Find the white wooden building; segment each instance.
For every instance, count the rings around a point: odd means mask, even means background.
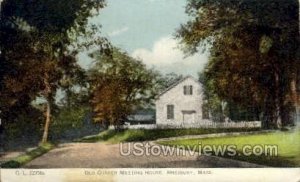
[[[157,126],[190,126],[202,124],[201,122],[206,122],[205,118],[202,118],[202,114],[203,95],[201,83],[191,76],[187,76],[172,85],[164,91],[159,95],[156,101],[156,122]]]

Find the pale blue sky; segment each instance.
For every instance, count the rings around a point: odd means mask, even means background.
[[[182,23],[186,22],[188,18],[184,12],[185,0],[107,0],[107,6],[96,20],[98,22],[103,26],[103,32],[109,35],[113,32],[127,28],[127,30],[117,35],[112,35],[110,40],[116,45],[119,46],[127,51],[131,52],[138,48],[151,48],[155,41],[164,36],[168,36],[174,33],[176,28]]]
[[[153,67],[164,73],[173,72],[186,75],[188,74],[196,76],[198,71],[202,69],[207,59],[207,55],[197,55],[185,59],[181,51],[176,48],[178,44],[176,40],[173,39],[173,35],[180,24],[187,21],[188,17],[185,13],[186,0],[107,0],[107,6],[101,10],[100,15],[92,19],[92,23],[102,24],[102,30],[101,35],[107,37],[113,45],[126,51],[134,57],[142,59],[149,67]],[[80,57],[80,63],[84,65],[88,65],[87,57],[82,55]]]

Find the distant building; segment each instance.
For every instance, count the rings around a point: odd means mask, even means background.
[[[145,110],[140,110],[136,111],[132,114],[127,117],[128,121],[131,124],[129,125],[146,124],[155,124],[155,111],[152,109],[143,109]]]
[[[202,110],[203,100],[203,92],[201,83],[197,80],[191,76],[187,76],[172,85],[164,91],[159,95],[156,101],[156,123],[158,126],[169,125],[175,125],[173,126],[182,125],[197,125],[204,121]]]

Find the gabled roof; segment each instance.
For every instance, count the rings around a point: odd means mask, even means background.
[[[195,82],[200,83],[200,82],[193,77],[194,76],[189,75],[185,77],[184,77],[178,81],[174,83],[159,94],[157,97],[158,98],[170,90],[176,86],[180,83],[184,81],[189,78],[193,79]]]

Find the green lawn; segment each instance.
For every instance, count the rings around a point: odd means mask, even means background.
[[[24,154],[19,156],[12,160],[6,162],[1,165],[2,168],[18,168],[29,162],[34,159],[46,153],[55,147],[54,145],[49,143],[45,143],[32,150],[27,152]]]
[[[240,153],[240,155],[231,156],[227,155],[223,156],[224,157],[236,159],[269,166],[280,167],[300,167],[300,130],[293,130],[289,131],[281,131],[269,133],[248,135],[238,136],[218,137],[214,138],[196,139],[189,139],[170,141],[163,141],[157,143],[164,145],[174,146],[178,145],[191,148],[196,146],[199,152],[199,146],[201,146],[201,152],[203,152],[203,148],[205,145],[216,146],[232,145],[232,144],[237,146],[237,153]],[[261,155],[253,155],[247,156],[242,154],[242,147],[246,145],[251,145],[253,148],[256,144],[264,147],[267,145],[278,145],[278,156],[273,156],[265,155],[265,153]],[[216,156],[216,153],[212,154]]]
[[[75,141],[80,142],[92,142],[105,141],[111,143],[127,142],[136,141],[142,141],[155,140],[160,138],[164,138],[180,136],[189,135],[196,135],[216,133],[233,132],[239,132],[258,131],[261,129],[257,128],[205,128],[199,128],[195,129],[157,129],[151,130],[131,129],[125,130],[118,132],[114,130],[108,130],[104,131],[97,135],[89,136],[87,136],[81,139]]]

